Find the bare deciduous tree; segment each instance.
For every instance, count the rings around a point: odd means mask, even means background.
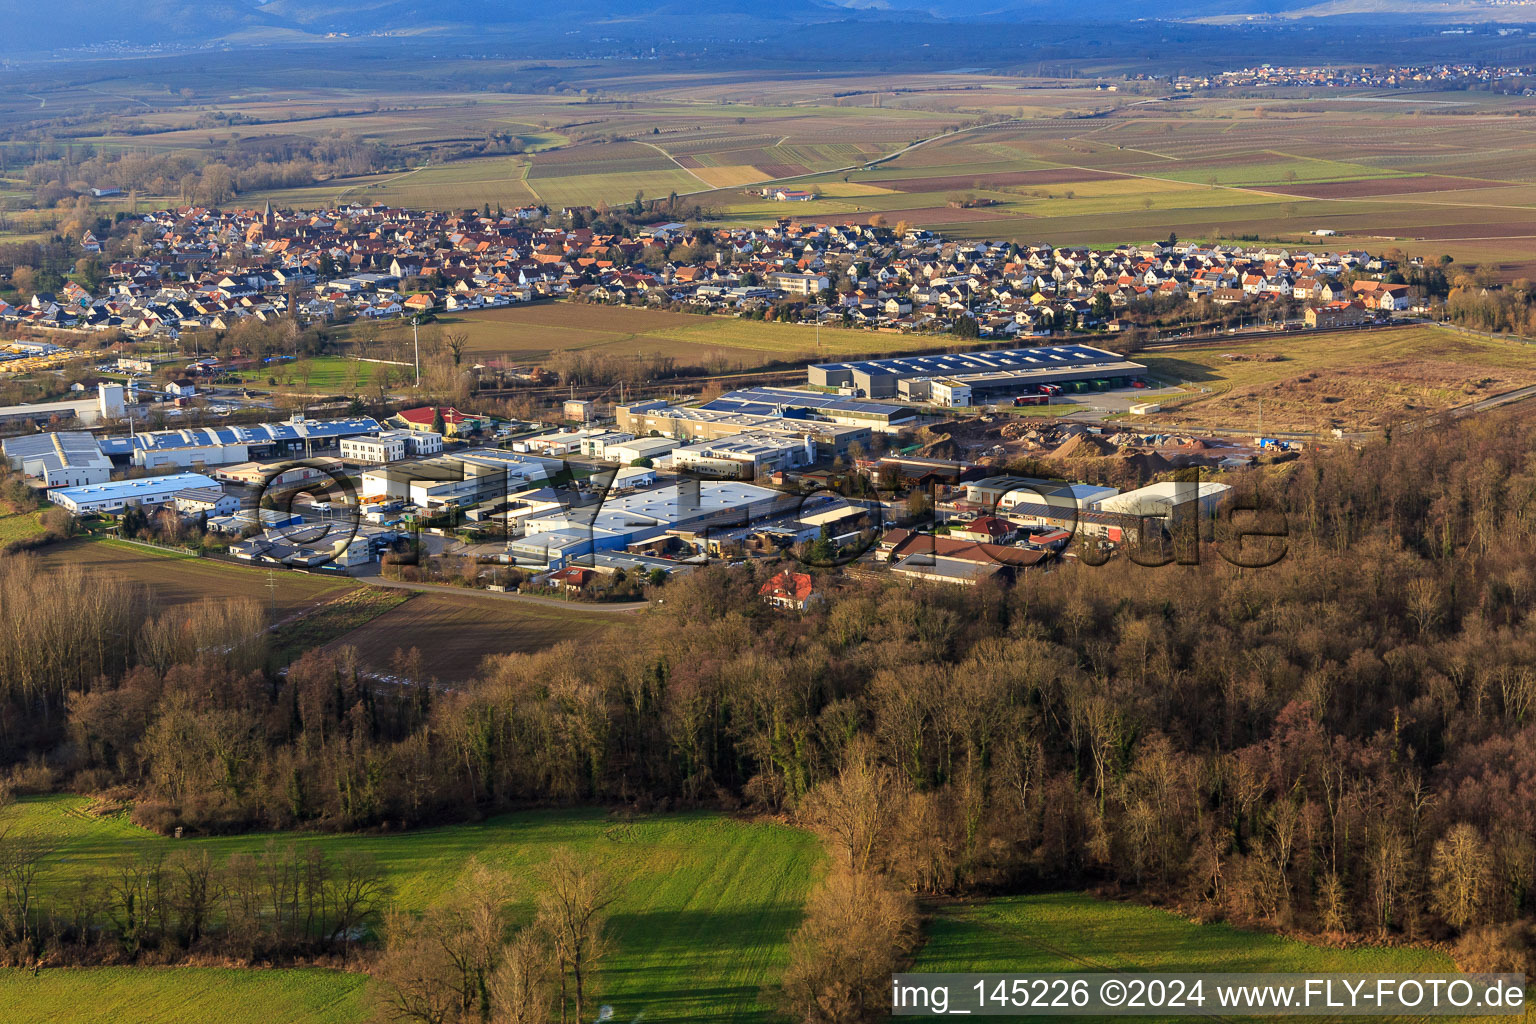
[[[619,898],[620,890],[609,878],[581,860],[568,848],[562,847],[554,852],[541,874],[543,890],[539,898],[538,923],[549,937],[560,969],[560,1021],[567,1021],[567,979],[570,979],[576,1021],[582,1021],[592,969],[610,950],[607,932],[607,909]]]

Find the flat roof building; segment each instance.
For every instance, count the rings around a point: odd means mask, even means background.
[[[114,513],[132,507],[161,505],[171,501],[176,493],[192,488],[220,489],[218,482],[207,476],[195,473],[179,473],[166,476],[125,480],[75,487],[57,488],[49,493],[50,500],[77,515],[96,512]]]
[[[767,434],[739,434],[723,438],[679,447],[671,453],[673,469],[694,471],[706,475],[748,480],[776,470],[809,465],[816,459],[814,440],[807,438],[797,438]]]
[[[599,551],[622,551],[629,546],[658,538],[672,530],[687,530],[704,533],[748,526],[761,519],[788,513],[800,505],[802,497],[746,483],[687,480],[626,495],[611,495],[600,504],[564,509],[559,513],[525,521],[525,536],[507,547],[516,561],[560,568],[570,560]]]
[[[663,403],[648,402],[637,405],[616,407],[616,415],[621,428],[634,434],[638,441],[650,433],[684,441],[712,440],[743,433],[769,433],[795,437],[810,437],[815,441],[818,458],[832,458],[846,453],[853,444],[868,445],[872,437],[871,427],[806,418],[756,414],[697,407],[670,406]]]
[[[341,439],[340,444],[340,458],[361,462],[380,464],[397,461],[404,458],[408,451],[406,438],[410,435],[408,431],[385,431],[376,436],[365,436]]]
[[[907,406],[793,388],[764,386],[742,389],[728,393],[703,404],[702,409],[747,415],[766,416],[794,419],[810,419],[887,429],[894,425],[911,422],[916,418],[916,411]]]
[[[900,380],[922,377],[952,379],[972,387],[972,398],[977,397],[973,374],[986,377],[1013,370],[1013,375],[998,378],[1022,387],[1026,383],[1051,383],[1107,376],[1127,376],[1146,371],[1144,366],[1128,362],[1120,355],[1090,346],[1075,344],[1034,348],[977,351],[835,363],[812,364],[808,368],[808,384],[819,387],[850,387],[866,398],[895,397]],[[1136,367],[1134,371],[1109,374],[1106,368],[1113,365]]]

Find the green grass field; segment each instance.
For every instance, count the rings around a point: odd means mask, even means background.
[[[0,547],[15,541],[25,539],[42,533],[41,510],[26,513],[0,512]]]
[[[384,364],[341,356],[317,356],[258,370],[243,371],[236,374],[244,383],[260,387],[268,386],[268,380],[275,380],[278,388],[317,393],[355,394],[369,387]],[[407,371],[406,367],[391,367],[398,371]]]
[[[1240,930],[1224,924],[1196,924],[1163,910],[1130,903],[1108,902],[1078,892],[1000,898],[939,908],[926,927],[927,940],[912,969],[919,971],[1222,971],[1231,972],[1372,971],[1405,973],[1454,970],[1449,957],[1440,952],[1404,947],[1368,947],[1339,949],[1315,946],[1270,934]]]
[[[1000,898],[939,908],[926,927],[927,941],[910,970],[917,972],[1062,972],[1363,973],[1395,974],[1452,973],[1456,968],[1448,956],[1438,951],[1398,947],[1360,947],[1344,949],[1315,946],[1271,934],[1243,931],[1224,924],[1197,924],[1160,909],[1101,900],[1078,892]],[[1077,1021],[1124,1019],[1075,1017]],[[1166,1016],[1158,1020],[1203,1019]]]
[[[218,1022],[222,1024],[359,1024],[370,1016],[366,975],[319,969],[237,970],[214,968],[141,968],[113,967],[77,970],[48,970],[35,975],[23,970],[0,971],[0,1019],[10,1024],[167,1024],[171,1022]]]
[[[445,893],[471,857],[511,872],[518,886],[516,917],[530,919],[535,872],[555,847],[568,846],[587,856],[625,889],[611,913],[617,948],[600,972],[600,998],[615,1007],[617,1019],[765,1021],[772,1017],[760,1001],[760,988],[775,981],[785,961],[787,939],[799,921],[806,894],[820,873],[823,856],[818,842],[807,833],[774,824],[742,822],[707,812],[617,818],[598,809],[510,814],[483,822],[401,834],[328,836],[303,834],[276,837],[281,842],[368,851],[385,870],[403,910],[422,911]],[[256,998],[244,971],[214,972],[206,986],[189,981],[184,971],[47,972],[38,982],[27,972],[0,973],[0,1020],[112,1021],[116,1024],[174,1020],[240,1020],[234,1016],[180,1016],[182,992],[207,991],[207,1010]],[[10,814],[18,832],[45,836],[54,849],[40,883],[43,902],[58,898],[76,880],[126,852],[178,844],[205,846],[217,856],[262,848],[269,835],[170,840],[142,831],[121,816],[96,818],[86,813],[83,798],[61,796],[25,800]],[[309,1020],[348,1022],[361,1019],[355,981],[323,972],[279,976],[259,998],[273,998],[276,1016],[262,1015],[262,1021]],[[66,1011],[91,975],[102,977],[119,1012],[103,1017],[93,999],[80,1017]],[[142,979],[151,978],[156,1006],[145,1005]],[[38,1016],[18,1018],[4,1011],[17,1005]]]

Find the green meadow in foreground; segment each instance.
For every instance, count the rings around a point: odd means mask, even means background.
[[[45,905],[87,873],[102,871],[124,851],[189,844],[207,847],[218,856],[261,848],[267,841],[324,846],[330,853],[362,849],[375,857],[394,888],[399,908],[422,911],[448,890],[471,857],[513,873],[518,885],[516,917],[531,919],[536,869],[561,845],[588,857],[623,886],[624,895],[610,912],[617,946],[602,968],[598,992],[622,1020],[767,1020],[771,1016],[760,1000],[762,987],[776,981],[786,961],[788,938],[800,921],[807,892],[820,875],[823,856],[816,838],[799,830],[700,812],[618,819],[596,809],[509,814],[480,823],[385,835],[264,835],[174,840],[147,834],[121,816],[91,817],[78,797],[54,797],[24,801],[6,815],[19,831],[45,836],[54,849],[41,883]],[[260,1024],[289,1020],[352,1021],[367,1015],[361,978],[329,971],[205,971],[170,968],[0,973],[0,1021],[111,1022],[115,1024],[178,1020],[236,1020],[249,1004],[261,1005]],[[206,1012],[227,999],[230,1014]]]
[[[778,980],[807,892],[822,871],[823,857],[816,839],[798,830],[703,812],[618,818],[594,809],[513,813],[480,823],[389,835],[259,835],[179,841],[208,847],[221,856],[276,841],[369,851],[386,871],[402,908],[420,911],[446,892],[471,856],[512,871],[519,880],[518,918],[531,916],[533,871],[556,846],[569,846],[593,859],[625,886],[612,917],[618,945],[601,972],[600,1001],[614,1007],[616,1021],[770,1021],[777,1018],[762,1002],[762,989]],[[1199,925],[1162,910],[1074,893],[1051,893],[941,906],[931,911],[914,971],[999,971],[1444,972],[1455,968],[1439,951],[1407,948],[1325,948],[1223,925]],[[10,1024],[157,1024],[195,1020],[237,1024],[362,1024],[373,1012],[366,977],[332,970],[255,970],[172,967],[0,972],[0,1020]],[[42,883],[44,902],[123,851],[177,843],[142,831],[120,816],[94,817],[78,797],[26,799],[6,814],[15,829],[48,837],[55,848]]]
[[[0,1019],[10,1024],[176,1024],[191,1022],[226,1024],[357,1024],[370,1018],[366,975],[319,969],[279,970],[245,970],[218,968],[108,968],[47,970],[34,975],[26,970],[0,971]]]
[[[1197,924],[1161,909],[1102,900],[1078,892],[1008,897],[938,908],[925,924],[926,943],[910,970],[927,972],[1149,972],[1418,974],[1456,972],[1450,957],[1434,950],[1398,947],[1360,947],[1344,949],[1315,946],[1276,935],[1239,930],[1225,924]],[[1365,1021],[1386,1018],[1350,1017],[1329,1019]],[[1461,1021],[1506,1019],[1460,1017]],[[1216,1019],[1235,1019],[1236,1015],[1216,1014]],[[1159,1020],[1194,1019],[1169,1016]]]

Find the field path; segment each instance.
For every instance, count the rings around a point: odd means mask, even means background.
[[[841,167],[806,172],[801,174],[742,183],[728,187],[733,189],[754,187],[781,182],[786,182],[871,168],[879,164],[888,162],[930,143],[960,135],[1015,124],[1026,124],[1029,120],[1011,117],[994,122],[957,129],[920,139],[888,154]],[[710,188],[686,193],[679,193],[679,197],[697,195],[723,190],[712,186]]]
[[[647,142],[641,143],[664,156],[680,169],[684,171],[696,180],[708,186],[713,190],[714,186],[709,182],[698,175],[690,168],[684,166],[669,152],[657,145]]]
[[[567,609],[607,614],[630,614],[649,607],[648,601],[601,603],[574,602],[553,598],[545,598],[517,593],[499,593],[485,590],[389,580],[376,576],[353,577],[358,582],[373,586],[449,595],[476,597],[481,599],[511,601]]]
[[[336,194],[338,198],[358,189],[367,189],[381,187],[394,183],[423,169],[423,167],[415,167],[392,177],[365,185],[358,184],[346,187]]]

